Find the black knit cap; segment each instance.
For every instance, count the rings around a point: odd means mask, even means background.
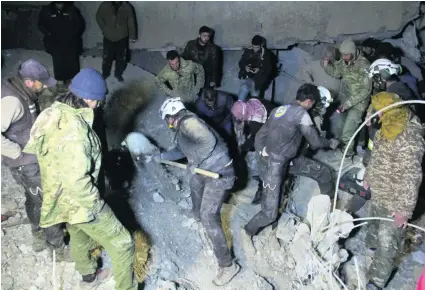
[[[199,30],[199,34],[206,33],[211,33],[211,29],[210,28],[206,26],[202,26]]]
[[[262,37],[259,35],[255,35],[252,39],[252,45],[258,46],[263,44],[263,37]]]

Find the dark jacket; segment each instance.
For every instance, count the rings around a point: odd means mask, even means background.
[[[205,86],[208,87],[210,82],[219,83],[219,70],[220,66],[219,51],[219,47],[213,43],[210,42],[204,46],[199,45],[199,38],[189,41],[186,46],[182,55],[183,58],[187,60],[191,60],[202,65],[204,69],[205,73]]]
[[[57,9],[53,1],[48,5],[43,7],[40,13],[38,24],[39,29],[44,35],[44,39],[43,39],[46,50],[49,53],[65,50],[71,48],[78,48],[81,44],[81,38],[83,27],[83,21],[79,10],[74,5],[66,3],[62,10]]]
[[[97,11],[96,16],[96,20],[105,38],[111,41],[116,42],[125,38],[128,37],[132,39],[137,39],[136,30],[136,23],[132,7],[126,2],[124,0],[116,11],[112,1],[106,1],[101,3]]]
[[[19,78],[15,77],[14,78],[8,79],[2,84],[1,93],[1,97],[3,98],[7,96],[13,96],[19,99],[23,105],[24,110],[24,114],[22,118],[16,122],[11,124],[8,130],[2,134],[11,141],[17,143],[23,150],[26,145],[30,137],[30,131],[37,116],[36,106],[31,97],[32,93],[25,88],[22,82]],[[37,163],[37,158],[35,155],[22,152],[21,156],[16,159],[13,159],[2,155],[2,163],[9,167],[19,167],[25,165],[33,164]]]
[[[272,70],[271,52],[266,48],[262,47],[260,51],[255,53],[253,49],[246,49],[243,54],[239,62],[239,69],[240,67],[239,76],[240,79],[252,78],[254,81],[256,90],[261,90],[265,89],[265,86],[269,80],[271,76]],[[259,72],[257,74],[253,74],[249,72],[247,72],[245,68],[247,66],[251,66],[251,68],[259,68]]]
[[[386,91],[392,93],[394,93],[400,96],[400,98],[404,101],[414,100],[417,99],[413,92],[404,82],[400,81],[393,83],[389,86],[387,87]]]
[[[189,164],[194,165],[203,169],[219,173],[231,159],[230,159],[227,146],[217,132],[209,126],[202,120],[194,114],[188,111],[182,116],[177,128],[176,140],[178,148],[188,160]]]
[[[195,105],[196,114],[203,119],[209,124],[217,131],[224,130],[229,137],[231,135],[232,129],[231,109],[233,105],[234,101],[231,95],[225,92],[217,91],[217,97],[216,102],[214,108],[207,106],[203,98],[201,97],[196,100]]]
[[[306,110],[297,104],[291,104],[289,105],[281,106],[273,110],[265,124],[261,128],[257,134],[255,140],[255,148],[258,152],[262,151],[264,147],[266,147],[266,151],[272,160],[286,160],[294,158],[297,154],[303,137],[305,137],[313,150],[329,146],[329,140],[318,135],[317,129],[313,126],[311,118]]]

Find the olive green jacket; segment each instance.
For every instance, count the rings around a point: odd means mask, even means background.
[[[47,227],[64,222],[75,224],[86,222],[93,220],[95,215],[102,209],[104,202],[100,197],[98,189],[96,185],[101,164],[101,145],[98,137],[92,128],[94,114],[92,109],[86,108],[76,109],[57,101],[53,105],[41,113],[36,120],[31,130],[30,139],[23,152],[31,153],[37,156],[40,167],[43,196],[43,202],[41,210],[40,227]]]

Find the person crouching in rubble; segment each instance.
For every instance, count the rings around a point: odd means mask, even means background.
[[[2,140],[1,144],[2,164],[10,168],[13,177],[17,183],[23,186],[25,197],[25,209],[31,228],[33,239],[32,247],[35,252],[39,252],[45,249],[47,245],[55,249],[58,258],[66,255],[63,230],[60,224],[54,225],[48,227],[40,228],[40,211],[43,197],[40,176],[40,170],[36,155],[28,154],[22,151],[29,139],[31,128],[38,114],[37,105],[39,94],[45,89],[52,87],[56,85],[56,80],[50,76],[46,68],[41,64],[33,59],[29,59],[21,64],[18,75],[3,81],[1,91],[1,120]]]
[[[254,216],[242,230],[242,234],[244,242],[251,237],[255,235],[263,228],[274,222],[277,218],[280,200],[281,187],[282,183],[285,179],[287,166],[290,162],[298,153],[303,137],[305,137],[313,149],[329,147],[335,150],[339,143],[336,139],[329,140],[319,135],[308,112],[314,106],[316,102],[320,102],[320,93],[316,86],[312,84],[304,84],[297,91],[296,103],[278,107],[271,112],[270,116],[264,125],[260,129],[255,138],[255,149],[260,155],[259,169],[261,178],[263,183],[264,192],[262,196],[261,207],[261,211]]]
[[[372,264],[369,269],[368,277],[370,281],[367,289],[381,289],[385,287],[393,271],[394,260],[401,245],[408,221],[412,216],[418,197],[418,192],[422,179],[422,169],[421,164],[425,149],[424,128],[417,117],[405,106],[398,106],[378,114],[381,124],[381,128],[376,134],[371,159],[366,169],[365,180],[365,187],[371,189],[372,195],[371,217],[383,217],[392,216],[396,218],[393,224],[383,221],[371,221],[365,241],[368,248],[376,250]],[[372,97],[372,105],[374,110],[378,111],[389,105],[402,101],[396,94],[382,92]]]
[[[216,130],[222,137],[227,139],[232,137],[232,127],[231,109],[234,101],[231,95],[225,92],[221,91],[214,90],[213,88],[204,88],[202,92],[201,97],[196,100],[195,105],[195,110],[196,114],[204,120]]]
[[[176,137],[177,147],[167,152],[162,153],[155,156],[154,160],[158,162],[160,159],[173,160],[177,160],[187,157],[189,165],[189,170],[192,175],[189,181],[193,206],[193,211],[195,218],[203,224],[208,235],[213,245],[214,253],[218,261],[219,269],[217,276],[213,279],[213,283],[218,286],[226,285],[239,271],[240,267],[237,263],[233,261],[230,251],[226,243],[226,239],[221,225],[220,210],[228,194],[228,190],[232,188],[235,178],[232,162],[229,156],[228,149],[224,142],[214,130],[193,113],[187,110],[179,98],[174,98],[165,100],[160,110],[161,118],[166,121],[170,128],[176,130]],[[197,167],[220,174],[220,179],[214,179],[195,174],[193,170]]]
[[[115,277],[115,289],[120,290],[138,289],[133,279],[134,244],[129,233],[115,216],[111,209],[100,196],[97,183],[101,162],[101,145],[98,137],[92,128],[94,113],[99,101],[105,100],[106,84],[101,74],[94,69],[88,68],[80,71],[73,79],[69,87],[69,92],[58,96],[57,101],[50,107],[41,113],[35,122],[31,131],[30,139],[24,151],[36,155],[40,165],[43,189],[43,203],[41,211],[40,227],[46,227],[64,222],[67,226],[70,236],[71,258],[75,261],[77,270],[82,276],[81,288],[90,289],[112,277],[112,273],[109,269],[97,270],[97,261],[91,258],[89,252],[99,244],[105,248],[112,261],[113,273]]]

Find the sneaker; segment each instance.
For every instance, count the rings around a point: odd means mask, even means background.
[[[34,252],[40,252],[46,249],[47,247],[45,240],[45,235],[43,230],[41,228],[40,230],[34,231],[32,231],[33,242],[32,243],[32,248]]]
[[[104,283],[110,280],[113,276],[113,272],[109,269],[100,269],[95,272],[95,273],[87,275],[83,275],[82,277],[82,281],[80,283],[80,289],[83,290],[87,290],[96,289],[99,285]]]
[[[234,261],[233,260],[230,266],[222,268],[219,268],[218,272],[216,276],[213,280],[213,283],[217,286],[223,286],[229,283],[233,278],[240,270],[241,269],[239,265]]]
[[[124,80],[122,76],[115,76],[115,77],[118,81],[119,82],[124,82]]]

